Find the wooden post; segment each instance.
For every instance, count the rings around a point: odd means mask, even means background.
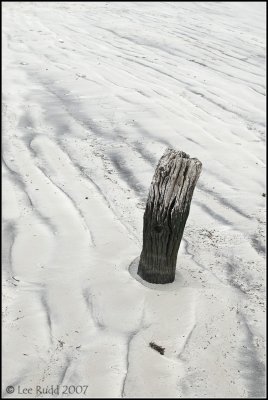
[[[202,169],[202,164],[198,159],[189,157],[189,155],[181,151],[177,151],[172,149],[167,149],[159,161],[150,187],[148,198],[144,215],[143,238],[143,245],[138,268],[138,275],[143,279],[152,283],[169,283],[174,281],[175,275],[177,256],[184,229],[189,213],[191,201],[194,189]]]

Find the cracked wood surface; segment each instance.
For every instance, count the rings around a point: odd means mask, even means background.
[[[175,275],[177,256],[184,230],[185,225],[189,214],[191,201],[194,189],[201,172],[202,166],[201,162],[195,158],[191,158],[184,152],[171,149],[167,149],[159,161],[154,174],[149,193],[146,207],[144,215],[143,240],[143,247],[138,270],[138,274],[145,280],[152,283],[169,283],[174,281]]]

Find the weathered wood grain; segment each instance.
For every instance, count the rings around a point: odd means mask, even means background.
[[[201,162],[195,158],[191,158],[184,152],[171,149],[167,149],[159,161],[150,187],[148,198],[144,215],[143,238],[143,246],[139,262],[138,273],[142,279],[152,283],[169,283],[174,281],[175,275],[177,256],[183,234],[184,228],[189,214],[190,206],[194,189],[201,172],[202,166]]]

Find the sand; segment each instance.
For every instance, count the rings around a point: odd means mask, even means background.
[[[2,106],[3,128],[3,220],[3,397],[8,398],[99,398],[179,397],[188,398],[232,398],[265,397],[265,189],[265,3],[191,2],[3,2],[3,89]],[[182,150],[203,162],[203,170],[195,192],[177,263],[176,281],[167,285],[151,285],[137,277],[137,266],[142,244],[143,215],[150,183],[158,160],[167,147]],[[150,341],[165,348],[164,356],[149,346]],[[14,394],[5,392],[8,385],[14,386]]]

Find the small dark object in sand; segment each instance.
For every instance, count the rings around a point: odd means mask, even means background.
[[[266,194],[264,193],[261,194],[263,195],[261,196],[266,197]]]
[[[164,355],[165,348],[162,347],[158,345],[153,342],[150,342],[149,344],[151,348],[152,348],[157,351],[162,355]]]

